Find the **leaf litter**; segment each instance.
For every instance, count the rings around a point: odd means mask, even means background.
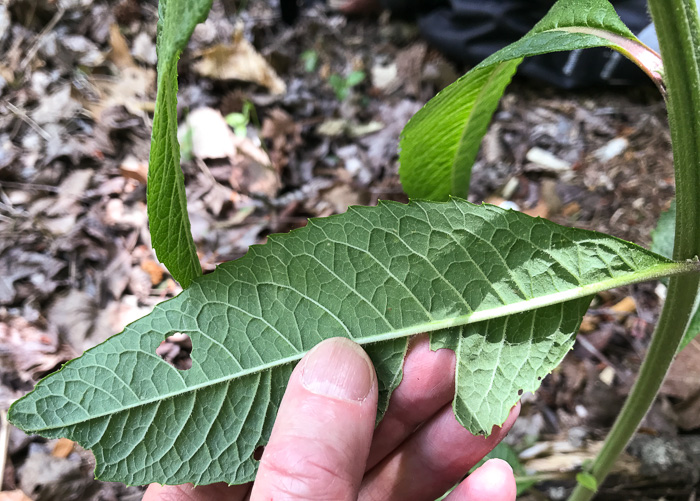
[[[179,293],[179,287],[157,262],[150,247],[145,210],[145,171],[155,90],[155,4],[123,0],[110,7],[92,1],[40,2],[29,10],[27,0],[16,0],[0,7],[0,48],[6,55],[0,65],[0,351],[0,412],[41,378],[84,349],[112,335],[162,301]],[[217,1],[207,22],[198,28],[181,60],[179,124],[186,127],[191,113],[205,108],[224,118],[251,106],[245,137],[236,139],[229,128],[225,155],[199,152],[183,162],[197,249],[205,270],[243,255],[250,245],[263,242],[267,235],[304,225],[307,217],[334,214],[355,203],[374,204],[379,199],[406,200],[398,183],[396,146],[402,125],[427,99],[462,73],[397,22],[386,18],[365,20],[347,19],[320,5],[311,6],[294,27],[283,26],[272,3],[261,2],[233,16]],[[499,109],[476,164],[471,199],[476,202],[495,196],[559,222],[608,232],[648,246],[655,221],[674,193],[669,141],[662,103],[650,89],[563,92],[516,79]],[[630,385],[658,312],[659,297],[653,283],[598,295],[584,325],[585,339],[545,381],[536,399],[526,397],[521,426],[532,440],[548,441],[549,468],[563,470],[562,447],[581,434],[585,437],[577,465],[592,453]],[[81,489],[96,489],[92,499],[138,499],[140,489],[92,482],[89,454],[78,448],[65,458],[52,456],[53,446],[33,437],[11,440],[1,496],[29,488],[22,469],[29,459],[40,465],[69,461]],[[652,409],[649,432],[679,433],[676,421],[692,431],[696,392],[688,378],[672,377],[661,399],[672,411]],[[341,102],[328,82],[331,75],[347,75],[362,70],[367,76]],[[570,171],[529,169],[528,152],[537,149],[571,166]],[[191,347],[176,337],[158,348],[173,361],[181,360]],[[254,58],[257,75],[236,73],[239,50]],[[308,50],[316,54],[316,68],[308,72],[300,55]],[[343,125],[336,134],[320,134],[319,127],[334,120]],[[619,479],[643,474],[638,457]],[[633,299],[637,309],[616,314],[613,306]],[[202,63],[215,60],[226,62],[218,74]],[[36,474],[57,489],[72,483],[41,477],[41,467]],[[524,455],[525,466],[547,471]],[[682,375],[691,362],[681,359],[677,373]],[[600,374],[612,368],[613,379]],[[690,480],[677,489],[691,489]]]

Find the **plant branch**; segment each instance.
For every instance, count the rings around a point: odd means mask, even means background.
[[[700,255],[700,72],[698,66],[698,54],[700,50],[700,23],[695,0],[649,0],[649,6],[656,28],[665,69],[665,78],[668,90],[668,111],[674,156],[677,202],[674,259],[687,259]],[[639,377],[591,470],[599,485],[603,482],[617,458],[627,444],[655,399],[685,331],[692,312],[700,280],[696,274],[671,278],[666,300],[646,358],[640,370]],[[569,501],[583,501],[593,498],[594,492],[578,484]]]

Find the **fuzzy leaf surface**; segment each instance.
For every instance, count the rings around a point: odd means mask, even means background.
[[[212,0],[160,0],[157,33],[157,94],[152,133],[147,186],[147,207],[152,244],[159,259],[183,288],[187,288],[193,279],[202,273],[194,242],[191,234],[185,192],[184,178],[180,165],[180,151],[177,135],[177,63],[181,52],[187,43],[196,25],[205,20],[212,5]]]
[[[495,53],[433,98],[411,119],[403,130],[400,145],[400,178],[405,191],[410,197],[431,200],[445,200],[450,196],[467,197],[472,167],[478,152],[481,140],[504,91],[523,58],[553,52],[599,47],[607,47],[619,51],[639,65],[653,77],[661,70],[660,57],[639,42],[621,21],[608,0],[560,0],[532,30],[518,41]]]
[[[477,206],[455,198],[448,202],[383,203],[377,207],[352,207],[346,214],[310,221],[306,227],[284,235],[272,235],[264,246],[253,246],[244,257],[219,266],[215,272],[199,278],[179,296],[158,305],[153,312],[40,382],[32,393],[12,405],[8,418],[21,429],[49,437],[67,437],[94,451],[97,461],[96,474],[101,480],[140,484],[153,482],[205,484],[222,481],[238,484],[253,480],[257,467],[253,452],[266,442],[293,365],[321,340],[343,335],[365,346],[376,367],[381,390],[379,416],[385,411],[390,393],[398,385],[409,336],[430,331],[434,345],[454,349],[457,355],[457,394],[454,408],[459,420],[475,434],[502,423],[522,390],[534,390],[570,349],[582,315],[592,294],[612,287],[690,270],[689,263],[675,263],[630,243],[598,233],[563,227],[548,221],[492,206]],[[154,354],[159,343],[172,333],[187,333],[193,341],[192,369],[180,372]]]

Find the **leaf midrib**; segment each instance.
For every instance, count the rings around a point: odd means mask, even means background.
[[[700,271],[698,262],[670,262],[652,266],[639,271],[581,286],[534,298],[453,317],[421,323],[413,326],[385,333],[358,338],[348,337],[360,345],[365,345],[433,331],[476,323],[536,309],[591,295],[617,287],[654,279],[696,271]],[[299,361],[309,351],[302,351],[294,355],[199,384],[187,387],[181,390],[125,406],[117,410],[92,415],[85,419],[52,427],[29,429],[23,430],[29,432],[62,429],[179,396],[223,383]]]

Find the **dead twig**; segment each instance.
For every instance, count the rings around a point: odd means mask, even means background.
[[[27,67],[36,54],[39,48],[41,40],[53,29],[63,16],[66,9],[59,4],[57,11],[49,22],[36,37],[26,55],[20,64],[19,69],[20,73],[24,73]]]
[[[32,119],[27,115],[25,111],[18,108],[11,103],[6,100],[3,104],[17,117],[28,125],[44,139],[44,140],[49,141],[51,137],[47,132],[43,129]]]

